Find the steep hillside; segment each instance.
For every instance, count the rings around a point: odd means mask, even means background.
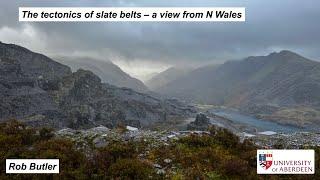
[[[102,83],[100,78],[90,71],[80,69],[76,72],[72,73],[69,67],[56,62],[45,56],[35,53],[16,45],[0,43],[0,121],[4,121],[13,118],[21,120],[31,125],[38,126],[48,126],[58,128],[66,127],[81,128],[86,128],[101,125],[112,127],[116,126],[120,123],[123,124],[146,127],[156,122],[163,122],[172,118],[187,116],[193,111],[192,107],[186,106],[173,100],[155,98],[145,94],[126,88],[121,88],[108,84]]]
[[[0,43],[0,119],[5,120],[11,118],[24,118],[32,116],[38,116],[40,113],[45,114],[51,112],[56,111],[58,108],[46,90],[53,88],[52,85],[53,84],[60,79],[65,76],[71,75],[71,71],[69,67],[56,62],[45,56],[40,54],[34,53],[22,47],[16,45]],[[57,118],[57,124],[59,121]]]
[[[81,68],[81,69],[90,70],[101,78],[102,82],[111,84],[120,87],[126,87],[141,92],[147,92],[148,88],[139,80],[130,76],[130,75],[121,70],[118,66],[109,61],[104,61],[98,60],[91,58],[87,58],[81,57],[77,58],[63,57],[57,57],[56,60],[71,67],[72,71],[76,71]]]
[[[155,90],[155,91],[159,88],[165,86],[169,83],[183,76],[192,70],[185,68],[178,68],[172,67],[170,68],[157,74],[147,81],[146,84],[151,90]]]

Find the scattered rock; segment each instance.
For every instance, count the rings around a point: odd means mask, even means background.
[[[264,132],[259,132],[258,134],[270,136],[271,135],[273,135],[278,134],[276,132],[272,131],[262,131]]]
[[[167,158],[168,159],[164,159],[164,162],[168,164],[172,162],[172,160]]]
[[[130,131],[138,131],[138,128],[130,126],[126,126],[126,129]]]
[[[162,175],[166,173],[164,169],[157,169],[157,173],[158,175]]]
[[[161,165],[157,164],[153,164],[153,168],[154,167],[158,169],[161,169],[163,167]]]
[[[98,148],[104,147],[108,145],[108,141],[102,136],[98,136],[100,137],[95,138],[93,141],[94,146]]]

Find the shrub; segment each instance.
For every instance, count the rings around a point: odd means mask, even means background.
[[[156,174],[152,168],[148,165],[144,163],[137,159],[118,159],[117,162],[111,165],[108,171],[110,173],[108,173],[111,178],[120,179],[149,179],[156,176]]]
[[[228,130],[224,128],[221,128],[211,127],[210,130],[209,129],[211,135],[214,139],[216,143],[225,147],[225,148],[232,149],[237,149],[240,141],[238,136],[237,136]]]
[[[189,135],[189,136],[181,138],[178,142],[181,143],[188,145],[190,147],[195,147],[193,148],[201,147],[205,147],[209,146],[213,144],[213,139],[206,135],[202,136],[194,135]]]
[[[69,140],[63,139],[51,139],[47,141],[42,141],[36,144],[35,146],[36,156],[35,158],[45,158],[43,159],[50,158],[56,158],[60,160],[60,175],[70,177],[74,177],[79,176],[80,172],[83,172],[83,168],[86,161],[85,157],[83,153],[75,149],[74,143]]]
[[[53,130],[52,128],[42,127],[44,128],[41,128],[39,132],[40,138],[42,140],[47,140],[51,139],[54,135]]]

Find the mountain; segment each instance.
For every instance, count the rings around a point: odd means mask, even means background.
[[[245,112],[262,115],[275,115],[267,117],[272,119],[277,115],[279,120],[289,114],[292,119],[296,119],[291,114],[299,114],[301,107],[310,107],[313,109],[305,113],[313,120],[319,117],[312,111],[316,109],[317,113],[320,106],[320,63],[303,57],[293,52],[287,51],[282,51],[278,53],[272,53],[266,56],[255,56],[246,58],[240,61],[230,61],[216,67],[209,66],[197,69],[178,79],[158,89],[158,92],[193,101],[239,108]],[[295,113],[291,113],[294,109]]]
[[[278,53],[273,53],[267,56],[263,56],[249,57],[240,61],[229,61],[217,67],[206,67],[200,68],[166,85],[158,90],[169,94],[186,98],[202,101],[209,103],[224,105],[238,105],[250,103],[270,103],[283,106],[300,104],[320,106],[320,76],[320,63],[309,60],[295,53],[288,51],[282,51]]]
[[[56,62],[45,56],[37,53],[34,53],[25,48],[16,45],[0,43],[0,119],[4,120],[12,118],[16,118],[20,119],[25,117],[47,112],[53,112],[58,109],[57,104],[55,104],[49,94],[46,90],[52,88],[51,85],[61,78],[65,76],[71,75],[71,71],[69,67]]]
[[[144,81],[143,79],[144,84],[148,87],[146,83],[154,77],[161,73],[162,72],[151,72],[153,73],[149,73],[145,75],[144,76]]]
[[[98,60],[91,58],[77,57],[79,58],[61,57],[57,57],[56,60],[71,67],[72,71],[76,71],[81,68],[82,69],[89,70],[99,76],[104,83],[108,83],[119,87],[126,87],[141,92],[145,92],[149,91],[147,87],[144,84],[144,83],[137,79],[132,77],[128,74],[123,71],[116,65],[109,61],[104,61]]]
[[[210,103],[203,100],[209,100],[200,94],[201,93],[207,89],[201,87],[205,87],[209,80],[210,74],[214,72],[214,70],[218,67],[215,65],[210,65],[208,66],[202,67],[191,71],[178,78],[174,80],[170,81],[164,85],[153,90],[156,92],[165,95],[173,96],[179,98],[190,101],[196,101],[200,102],[201,101],[204,103]]]
[[[103,84],[98,76],[89,71],[81,69],[69,76],[64,77],[59,84],[59,89],[52,91],[52,95],[59,105],[66,117],[66,118],[71,124],[67,124],[73,128],[84,127],[90,127],[99,125],[103,125],[109,127],[113,127],[120,123],[137,127],[145,127],[160,122],[164,122],[173,117],[179,117],[186,115],[193,110],[188,107],[179,104],[173,100],[168,99],[162,100],[142,93],[136,92],[131,89],[125,88],[120,88],[107,84]]]
[[[16,45],[0,43],[0,121],[4,121],[12,118],[20,120],[30,125],[37,126],[47,126],[57,128],[69,127],[76,128],[87,128],[102,125],[109,127],[114,127],[120,124],[144,127],[160,122],[165,122],[170,119],[187,116],[194,111],[192,107],[183,104],[175,100],[155,98],[149,95],[137,92],[128,88],[120,88],[106,83],[102,83],[100,78],[92,72],[80,69],[72,73],[69,67],[54,61],[46,56],[33,52],[25,48]]]
[[[178,68],[172,67],[170,68],[157,74],[151,78],[146,82],[147,87],[151,89],[152,90],[157,90],[157,89],[166,85],[170,82],[175,80],[183,76],[192,70],[185,68]]]

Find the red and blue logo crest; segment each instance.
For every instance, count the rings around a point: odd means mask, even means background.
[[[273,160],[272,154],[265,153],[267,154],[259,154],[259,163],[262,168],[266,170],[270,167],[272,166],[272,158]]]

